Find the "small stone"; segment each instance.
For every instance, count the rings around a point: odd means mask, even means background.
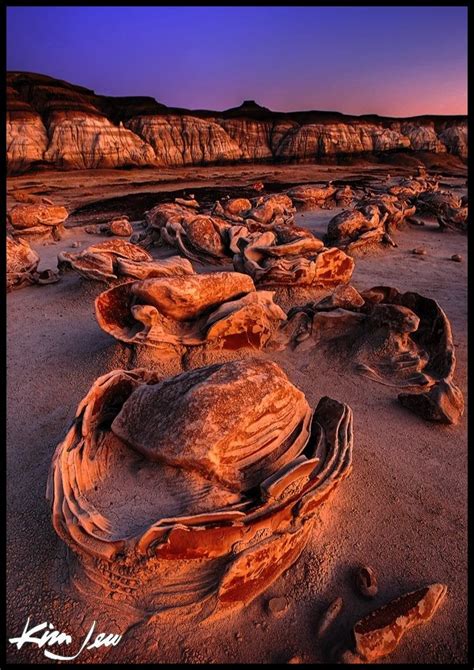
[[[363,663],[361,656],[349,650],[345,650],[339,657],[339,663],[346,664],[359,664]]]
[[[415,255],[419,255],[421,256],[426,255],[427,251],[423,248],[414,248],[411,252]]]
[[[462,262],[462,256],[459,255],[459,254],[455,254],[451,256],[451,260],[455,262]]]
[[[303,662],[301,657],[297,655],[296,655],[292,657],[287,661],[287,664],[302,664]]]
[[[360,566],[355,573],[355,582],[357,589],[364,597],[372,598],[378,593],[378,588],[377,579],[374,570],[370,567],[364,566]]]
[[[274,616],[279,617],[284,614],[288,607],[288,603],[284,597],[276,597],[268,600],[268,611]]]
[[[333,600],[325,612],[322,616],[319,622],[316,633],[318,638],[320,638],[325,635],[328,629],[343,609],[343,601],[342,597],[338,597],[334,600]]]
[[[71,244],[71,248],[78,248],[80,245],[80,243],[76,241]]]

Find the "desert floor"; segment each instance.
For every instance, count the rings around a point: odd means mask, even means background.
[[[105,285],[86,281],[71,271],[57,284],[27,287],[7,295],[8,338],[7,358],[8,421],[7,432],[8,499],[7,637],[20,635],[29,616],[31,625],[46,621],[74,638],[72,645],[54,651],[73,656],[95,619],[98,632],[124,633],[117,648],[83,651],[76,662],[116,663],[169,662],[259,663],[284,662],[296,654],[308,663],[326,662],[331,645],[347,637],[353,623],[369,611],[408,590],[436,582],[448,584],[448,597],[431,622],[407,634],[395,652],[380,663],[463,663],[467,661],[467,456],[466,415],[457,426],[447,427],[428,423],[400,406],[396,400],[397,390],[357,375],[315,349],[264,354],[274,359],[305,394],[312,408],[324,394],[345,402],[353,408],[355,441],[352,474],[341,485],[322,511],[321,524],[297,563],[243,611],[228,618],[196,625],[181,618],[157,619],[128,628],[124,617],[105,603],[91,602],[68,587],[66,549],[52,528],[45,492],[50,459],[73,419],[77,405],[99,374],[128,364],[128,351],[98,328],[92,301]],[[10,192],[16,189],[45,195],[71,209],[96,202],[89,215],[73,214],[69,222],[75,226],[105,219],[99,201],[142,193],[147,201],[162,190],[196,189],[205,185],[242,187],[255,181],[293,183],[403,172],[409,169],[369,164],[357,166],[247,166],[243,168],[196,168],[175,170],[94,171],[74,173],[42,172],[8,180],[8,207],[15,203]],[[408,226],[394,235],[399,246],[357,258],[352,283],[359,290],[382,284],[415,291],[438,301],[451,321],[457,357],[455,380],[467,397],[467,237],[428,224],[421,228]],[[59,243],[33,243],[41,258],[40,269],[56,266],[56,254],[78,240],[83,248],[99,238],[72,226]],[[373,601],[362,600],[353,589],[352,570],[360,563],[373,566],[379,578],[379,592]],[[327,641],[320,645],[315,634],[318,618],[337,595],[344,598],[344,609]],[[36,646],[26,645],[20,650],[8,644],[9,662],[51,663]],[[296,222],[320,233],[338,210],[298,213]],[[285,596],[290,604],[282,619],[267,613],[267,601],[274,596]],[[425,247],[426,256],[411,255],[413,247]],[[461,264],[449,260],[455,252],[464,258]],[[171,250],[155,249],[153,255],[171,255]]]

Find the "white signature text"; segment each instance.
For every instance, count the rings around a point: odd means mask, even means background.
[[[70,645],[72,642],[72,636],[54,629],[52,623],[44,622],[29,629],[30,617],[28,617],[25,627],[20,637],[12,638],[8,639],[10,643],[16,645],[19,651],[24,644],[33,644],[40,648],[47,646],[50,647],[54,645]],[[45,657],[55,660],[73,660],[79,656],[84,649],[90,650],[95,648],[115,646],[120,642],[122,635],[100,633],[95,636],[94,640],[90,643],[96,624],[94,620],[77,653],[71,656],[62,656],[54,653],[45,648],[43,652]],[[41,636],[37,635],[42,632]]]

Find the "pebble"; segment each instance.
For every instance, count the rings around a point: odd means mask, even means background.
[[[377,594],[378,590],[377,578],[373,569],[367,566],[360,566],[355,573],[355,584],[358,590],[363,597],[373,598]]]
[[[343,609],[343,601],[342,597],[338,597],[334,600],[333,600],[325,612],[322,616],[319,622],[317,629],[317,637],[321,637],[324,636],[328,629]]]
[[[76,241],[71,244],[71,248],[78,248],[80,245],[80,243]]]
[[[344,651],[339,657],[339,662],[343,664],[359,664],[363,663],[362,659],[360,656],[349,650]]]
[[[282,616],[288,608],[288,604],[287,600],[283,597],[277,597],[271,598],[268,602],[268,609],[271,614],[277,617]]]
[[[303,662],[301,657],[297,655],[296,655],[292,657],[287,661],[287,664],[300,664]]]
[[[427,251],[423,248],[414,248],[411,252],[415,255],[419,255],[421,256],[426,255]]]
[[[451,260],[455,262],[462,262],[462,256],[458,255],[459,254],[455,254],[451,256]]]

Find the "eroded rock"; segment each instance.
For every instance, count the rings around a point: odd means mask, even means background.
[[[347,291],[347,302],[334,297],[334,307],[329,297],[288,311],[288,320],[281,330],[295,347],[302,341],[309,342],[309,338],[302,339],[303,333],[309,333],[313,342],[328,349],[328,355],[337,356],[353,365],[357,372],[386,385],[406,388],[407,392],[399,395],[400,403],[414,412],[429,420],[455,424],[463,413],[464,407],[462,392],[454,383],[455,357],[451,328],[447,317],[437,302],[414,292],[402,293],[391,287],[376,287],[360,294]]]
[[[61,271],[73,269],[86,279],[108,282],[119,279],[157,277],[193,274],[194,271],[190,262],[179,257],[173,257],[162,260],[156,260],[146,251],[138,246],[120,239],[113,239],[95,244],[80,252],[67,252],[63,251],[58,254],[58,266]]]
[[[463,204],[462,199],[451,192],[443,191],[421,193],[416,199],[416,207],[418,212],[430,215],[435,217],[441,230],[450,229],[460,232],[466,232],[467,228],[468,206]]]
[[[256,291],[252,278],[242,273],[226,273],[197,274],[180,277],[159,278],[123,284],[101,294],[96,300],[96,317],[101,328],[119,340],[137,345],[145,345],[153,348],[157,356],[182,356],[189,347],[205,346],[215,349],[262,349],[271,342],[272,337],[277,336],[280,323],[286,320],[286,315],[273,301],[273,294],[268,291]]]
[[[248,359],[204,367],[165,380],[146,370],[116,370],[99,378],[79,405],[74,423],[53,457],[47,491],[55,530],[71,550],[72,574],[78,588],[138,617],[180,608],[191,614],[207,615],[247,604],[265,589],[297,559],[316,520],[315,514],[351,469],[352,415],[350,407],[325,397],[312,412],[302,392],[292,385],[275,362]]]
[[[338,617],[342,610],[344,605],[342,597],[338,597],[333,600],[324,612],[319,620],[318,625],[316,631],[316,635],[319,640],[324,637],[334,622]]]
[[[10,209],[7,215],[7,221],[11,229],[12,235],[17,236],[37,236],[41,237],[50,235],[56,240],[60,238],[60,233],[64,222],[68,217],[68,213],[65,207],[42,203],[32,204],[19,204]]]
[[[396,647],[405,633],[412,628],[429,621],[445,598],[448,588],[442,584],[431,584],[433,585],[406,594],[369,614],[355,625],[353,631],[355,642],[355,652],[367,662],[373,662],[390,654]]]
[[[114,235],[121,237],[130,237],[133,233],[133,229],[127,217],[123,216],[104,224],[98,224],[85,227],[85,232],[93,234],[103,234],[111,236]]]
[[[370,566],[359,566],[355,572],[354,576],[355,586],[360,594],[367,598],[372,598],[378,593],[378,584],[375,572]]]
[[[50,270],[44,270],[38,273],[37,269],[40,259],[39,255],[32,249],[27,241],[20,238],[14,239],[7,234],[6,258],[7,264],[6,270],[7,290],[18,288],[30,284],[48,284],[58,282],[59,276],[57,272]]]

